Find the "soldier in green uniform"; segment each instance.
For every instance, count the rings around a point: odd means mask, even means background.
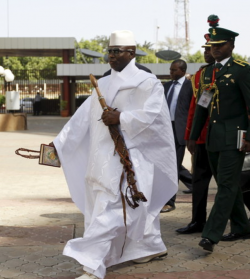
[[[243,201],[242,194],[239,186],[241,171],[244,159],[245,153],[250,151],[250,122],[248,119],[248,108],[250,108],[250,66],[245,61],[234,60],[232,53],[234,46],[235,37],[240,34],[226,29],[217,27],[219,18],[213,15],[208,18],[211,27],[209,30],[211,37],[211,52],[217,64],[206,67],[204,75],[200,82],[199,95],[199,99],[197,104],[190,137],[188,148],[191,153],[194,153],[195,140],[197,140],[205,123],[208,116],[210,117],[206,142],[210,166],[218,186],[218,190],[215,201],[202,234],[202,239],[199,244],[204,249],[212,252],[215,246],[220,240],[225,241],[230,241],[241,239],[250,238],[250,226],[244,206]],[[246,130],[246,139],[241,148],[237,148],[237,136],[239,130]],[[231,231],[228,235],[223,235],[226,225],[230,218]]]

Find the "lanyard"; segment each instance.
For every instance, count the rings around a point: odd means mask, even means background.
[[[205,89],[208,91],[210,91],[213,87],[215,80],[215,76],[216,68],[213,69],[212,80],[210,86],[207,88]]]

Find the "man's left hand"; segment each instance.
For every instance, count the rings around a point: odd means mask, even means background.
[[[120,112],[110,107],[108,107],[108,110],[103,112],[102,117],[103,123],[107,126],[112,125],[116,125],[120,124],[120,120],[119,118],[120,116]]]
[[[241,149],[240,147],[240,151],[246,152],[250,152],[250,142],[245,140],[243,143]]]

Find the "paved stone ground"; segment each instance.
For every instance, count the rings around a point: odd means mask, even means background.
[[[36,279],[40,278],[49,279],[55,278],[60,279],[72,279],[82,274],[82,268],[75,260],[61,255],[65,242],[74,237],[80,237],[83,232],[83,217],[71,201],[65,180],[61,169],[38,165],[37,160],[28,160],[15,155],[14,151],[20,147],[38,150],[40,143],[50,143],[67,120],[67,118],[55,117],[36,117],[28,116],[28,131],[0,132],[0,251],[0,279],[14,278],[21,279]],[[129,262],[109,268],[105,279],[189,279],[210,279],[214,278],[223,279],[229,278],[234,279],[250,279],[250,240],[245,240],[229,243],[221,242],[216,247],[214,253],[210,254],[199,247],[200,234],[182,235],[175,234],[175,229],[184,226],[190,221],[191,211],[191,196],[182,194],[185,186],[181,185],[178,193],[176,210],[166,214],[161,214],[161,225],[163,238],[168,248],[168,258],[141,265],[135,265]],[[212,181],[209,192],[208,211],[211,208],[216,190],[215,182]],[[190,157],[186,153],[185,160],[185,167],[190,168]]]

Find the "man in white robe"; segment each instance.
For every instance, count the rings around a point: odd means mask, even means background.
[[[83,214],[85,229],[83,237],[70,240],[65,247],[63,254],[73,258],[83,265],[85,273],[78,278],[84,279],[105,277],[107,267],[130,260],[140,263],[147,262],[157,257],[167,256],[167,249],[162,240],[160,231],[159,214],[162,206],[177,192],[176,155],[171,123],[162,84],[154,75],[138,69],[135,65],[135,42],[132,31],[120,30],[112,33],[110,38],[109,55],[109,62],[112,68],[111,75],[99,79],[98,86],[108,105],[118,110],[103,112],[95,90],[76,112],[53,142],[59,156],[72,198]],[[126,204],[126,227],[124,223],[123,207],[119,185],[123,168],[118,154],[114,154],[114,143],[111,137],[107,125],[117,124],[124,139],[132,162],[138,189],[146,196],[148,202],[140,202],[137,208],[133,209]],[[126,176],[122,184],[122,191],[125,192],[127,185]],[[98,121],[101,117],[103,121]]]

